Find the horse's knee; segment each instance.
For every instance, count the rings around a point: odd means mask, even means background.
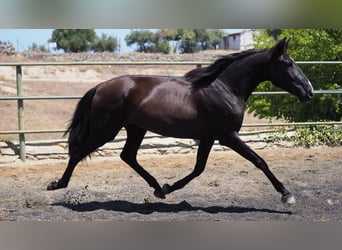
[[[125,163],[128,159],[128,156],[127,155],[123,150],[120,154],[121,161],[122,159]]]
[[[121,160],[122,160],[128,164],[132,163],[134,160],[134,159],[129,153],[124,150],[124,151],[121,152],[120,156]]]

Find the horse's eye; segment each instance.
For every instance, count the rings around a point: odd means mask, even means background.
[[[286,60],[285,62],[288,66],[292,66],[293,64],[291,60]]]
[[[293,61],[291,59],[284,57],[282,57],[281,60],[284,64],[285,63],[286,66],[292,66],[293,65]]]

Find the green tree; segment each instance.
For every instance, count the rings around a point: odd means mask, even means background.
[[[161,29],[154,33],[148,30],[135,30],[130,33],[125,39],[128,46],[137,45],[137,51],[142,52],[155,52],[170,53],[171,50],[176,53],[177,49],[184,53],[192,53],[200,50],[215,49],[219,47],[222,37],[226,34],[221,30],[199,29]],[[170,44],[175,41],[178,44],[172,46],[172,48]]]
[[[316,95],[312,101],[304,104],[299,104],[297,98],[292,96],[251,96],[247,103],[249,112],[254,112],[258,117],[265,118],[282,118],[291,121],[330,120],[341,120],[342,116],[342,99],[341,95]],[[291,42],[288,53],[295,61],[337,61],[342,59],[342,34],[341,30],[299,29],[286,29],[278,31],[263,30],[255,36],[256,48],[271,47],[275,42],[275,37],[282,38],[284,37],[291,38]],[[303,64],[299,66],[312,83],[315,90],[330,89],[342,89],[342,64]],[[265,82],[260,84],[256,91],[274,91],[278,89],[269,82]]]
[[[175,29],[161,29],[157,31],[158,35],[158,36],[162,37],[166,40],[171,41],[179,41],[181,38],[179,32],[179,30]]]
[[[178,32],[181,42],[180,46],[180,50],[184,53],[193,53],[197,50],[196,47],[197,43],[196,39],[196,35],[195,30],[191,29],[179,29]]]
[[[163,37],[164,41],[167,41],[170,47],[170,52],[172,49],[172,52],[176,53],[178,48],[178,44],[181,39],[180,35],[177,29],[162,29],[157,31],[157,32],[159,35],[159,36]]]
[[[227,35],[223,30],[217,29],[211,29],[213,30],[208,30],[209,40],[211,50],[212,49],[216,49],[220,48],[222,40],[223,37]]]
[[[92,29],[55,29],[52,34],[52,36],[50,40],[51,42],[55,42],[57,43],[57,47],[58,49],[62,49],[66,52],[79,52],[88,51],[91,47],[92,42],[94,42],[96,35],[95,31]]]
[[[104,34],[103,33],[101,37],[96,37],[94,41],[93,41],[91,45],[91,49],[95,52],[102,52],[106,51],[113,52],[117,50],[118,45],[118,41],[116,37],[108,36]]]
[[[146,30],[133,30],[130,34],[125,37],[125,39],[127,46],[137,45],[138,46],[137,49],[138,52],[150,52],[152,45],[153,47],[154,34],[152,31]]]
[[[157,32],[153,33],[152,31],[146,30],[134,30],[128,35],[127,35],[125,39],[128,46],[136,45],[138,46],[136,51],[140,52],[159,53],[170,53],[171,49],[169,42],[172,36],[172,34],[166,30],[158,30]]]
[[[211,44],[210,43],[210,35],[208,30],[204,29],[196,29],[194,30],[195,36],[195,43],[196,41],[195,49],[207,50],[210,49]]]
[[[170,53],[171,50],[170,41],[172,38],[173,37],[171,32],[168,32],[168,30],[159,30],[154,34],[153,39],[153,45],[151,46],[151,50],[150,52],[160,53],[164,53],[166,54]]]
[[[181,42],[180,47],[181,51],[184,53],[192,53],[201,50],[216,49],[221,43],[222,38],[225,34],[225,32],[221,30],[217,29],[179,29],[178,32],[178,36]]]

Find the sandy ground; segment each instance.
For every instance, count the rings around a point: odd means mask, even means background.
[[[46,187],[49,182],[60,177],[66,167],[66,160],[59,161],[53,160],[33,161],[0,165],[0,220],[31,221],[43,220],[56,221],[168,221],[172,220],[193,221],[273,220],[278,221],[288,220],[321,221],[342,221],[342,148],[317,147],[309,149],[299,148],[270,148],[257,151],[268,163],[273,172],[296,197],[297,203],[291,206],[280,203],[280,196],[262,173],[251,164],[232,151],[215,151],[211,153],[206,169],[202,175],[180,190],[168,195],[164,201],[153,196],[153,191],[143,179],[117,157],[96,157],[83,162],[76,168],[68,188],[55,191],[46,191]],[[196,154],[192,151],[184,154],[140,154],[138,160],[162,184],[167,183],[171,184],[192,171]]]

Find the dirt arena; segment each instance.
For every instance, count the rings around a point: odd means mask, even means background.
[[[46,191],[46,187],[49,182],[60,177],[66,167],[66,160],[49,160],[20,162],[0,165],[0,220],[5,221],[165,221],[235,221],[239,220],[278,221],[340,221],[342,217],[342,156],[340,147],[319,147],[310,149],[298,148],[268,148],[257,151],[267,162],[274,173],[295,196],[297,203],[291,206],[282,204],[279,195],[262,173],[251,164],[232,151],[212,151],[206,169],[202,175],[180,190],[168,195],[163,201],[153,196],[153,191],[143,179],[117,157],[96,157],[83,162],[76,168],[68,188],[55,191]],[[171,184],[191,171],[196,157],[195,149],[187,153],[171,154],[140,154],[138,160],[162,184],[167,183]]]

